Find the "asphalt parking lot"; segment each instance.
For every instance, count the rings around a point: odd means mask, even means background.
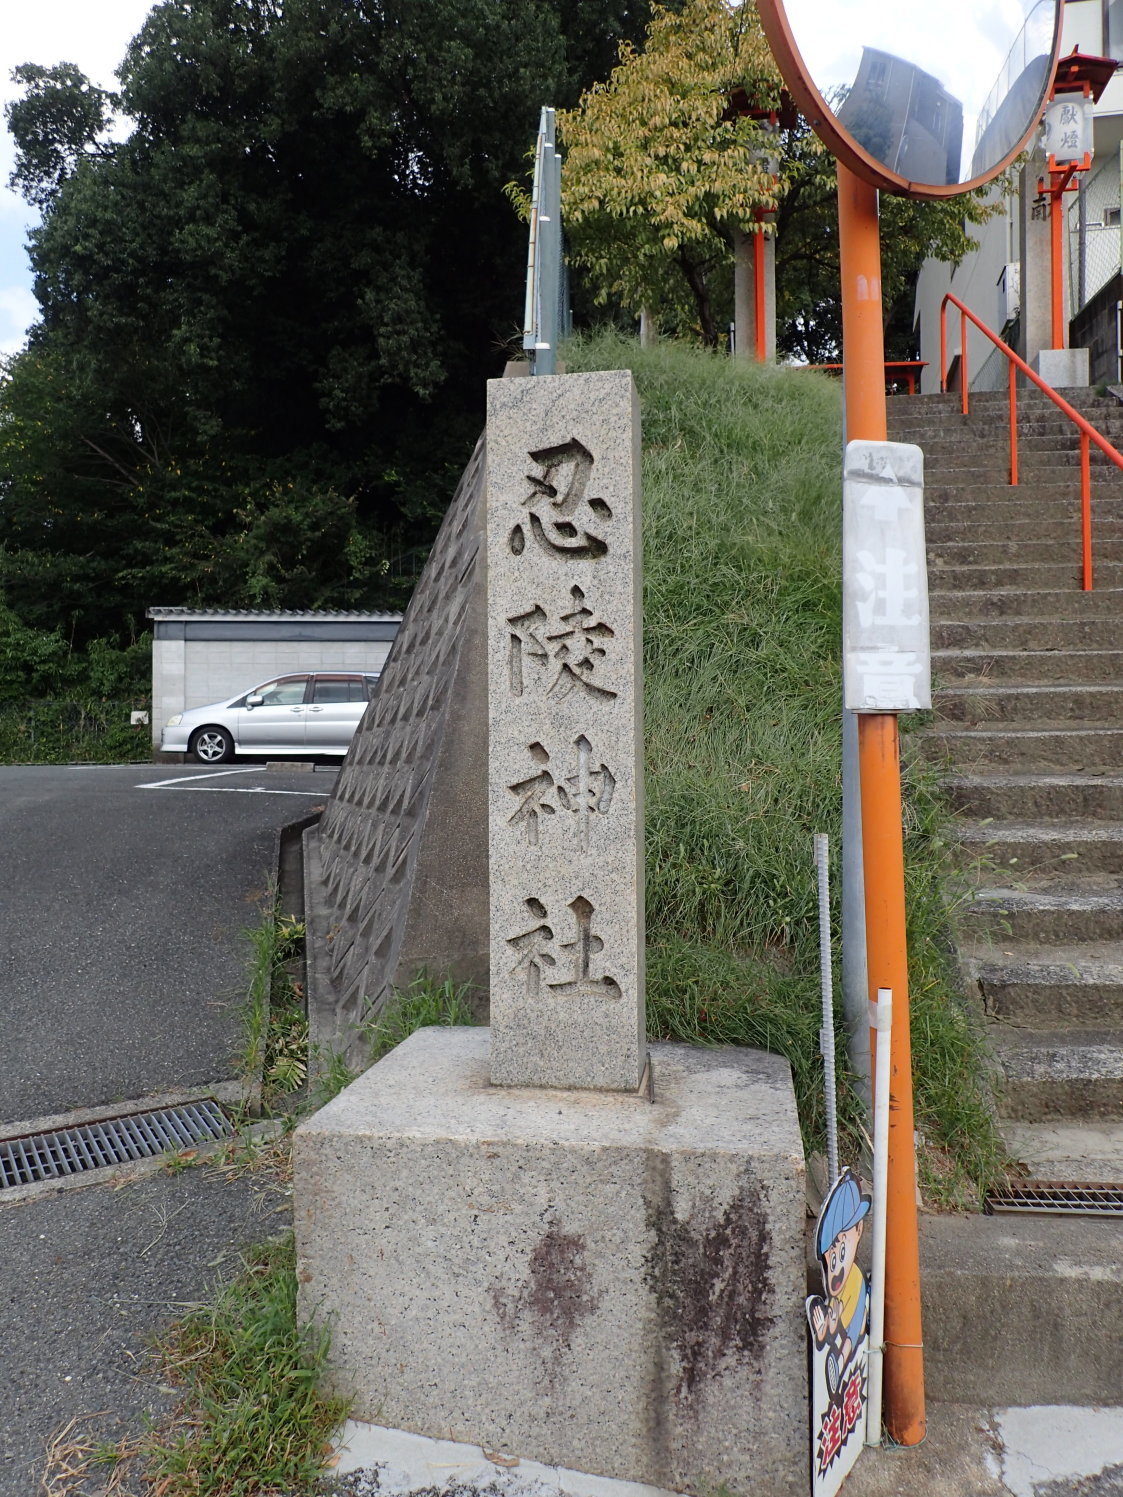
[[[5,851],[0,874],[0,907],[4,909],[0,993],[6,1043],[0,1049],[0,1124],[231,1077],[248,951],[243,931],[256,923],[272,876],[278,828],[324,803],[334,784],[335,766],[310,770],[242,763],[220,769],[189,765],[7,767],[0,769],[0,833]]]
[[[273,875],[278,829],[324,803],[333,786],[337,765],[312,770],[241,763],[219,769],[192,765],[0,767],[0,827],[5,849],[0,878],[3,940],[0,997],[5,1043],[0,1049],[0,1126],[9,1136],[49,1114],[128,1101],[182,1087],[214,1085],[232,1077],[249,951],[244,932],[257,922]],[[179,1176],[160,1171],[125,1186],[96,1172],[70,1189],[47,1184],[30,1199],[0,1197],[0,1259],[6,1264],[0,1318],[6,1328],[0,1366],[0,1497],[27,1497],[40,1488],[47,1443],[74,1419],[110,1437],[167,1408],[168,1394],[152,1376],[144,1353],[149,1336],[237,1267],[239,1247],[283,1229],[291,1216],[287,1194],[266,1177],[228,1179],[210,1168],[194,1168]]]

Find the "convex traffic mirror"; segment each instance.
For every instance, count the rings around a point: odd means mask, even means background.
[[[1039,119],[1050,85],[1060,40],[1061,0],[829,0],[759,0],[761,19],[788,87],[812,125],[838,158],[873,185],[922,197],[948,197],[989,180],[1023,148]]]

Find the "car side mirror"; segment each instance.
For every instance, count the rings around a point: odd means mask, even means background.
[[[247,697],[246,702],[247,708],[253,708],[263,705],[264,697],[260,694],[255,694]]]

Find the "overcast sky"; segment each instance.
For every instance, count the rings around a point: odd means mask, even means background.
[[[154,0],[3,0],[4,15],[0,28],[0,104],[8,102],[16,93],[10,77],[12,69],[25,61],[49,66],[61,62],[72,62],[103,87],[115,87],[114,71]],[[12,141],[5,128],[0,139],[0,276],[0,352],[11,352],[22,344],[25,329],[36,315],[36,305],[30,291],[31,277],[24,246],[27,228],[35,221],[35,213],[6,186],[13,164]]]
[[[907,55],[937,76],[974,111],[990,87],[1032,0],[863,0],[788,0],[787,8],[801,49],[828,81],[852,79],[862,42]],[[14,96],[11,69],[26,60],[46,65],[71,61],[101,86],[114,87],[114,70],[151,7],[152,0],[2,0],[5,12],[0,29],[0,105]],[[0,185],[0,353],[16,350],[36,312],[24,242],[34,216],[20,198]],[[0,184],[6,184],[12,168],[12,142],[5,128],[0,136]],[[916,46],[903,41],[904,27],[911,28]]]

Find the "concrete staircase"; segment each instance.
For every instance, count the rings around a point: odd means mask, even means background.
[[[1038,391],[1019,393],[1019,487],[1009,486],[1005,393],[972,395],[969,418],[961,416],[958,396],[899,397],[890,401],[890,438],[919,444],[925,451],[927,532],[936,714],[922,748],[946,769],[945,785],[961,817],[960,838],[965,857],[978,868],[975,896],[960,921],[960,949],[965,971],[977,987],[998,1068],[1000,1109],[1009,1150],[1039,1180],[1123,1183],[1123,474],[1092,449],[1094,592],[1080,591],[1079,455],[1075,427]],[[1086,391],[1065,391],[1065,397],[1123,452],[1123,407]]]

